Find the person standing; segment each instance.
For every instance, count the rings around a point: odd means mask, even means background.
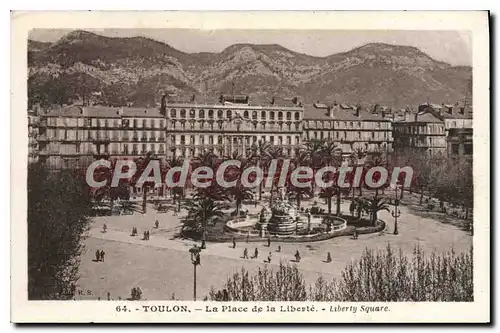
[[[281,252],[281,247],[282,246],[278,245],[277,252]]]
[[[248,250],[249,249],[245,248],[243,253],[243,257],[244,259],[248,259]]]
[[[327,254],[326,262],[329,263],[332,261],[331,255],[329,251]]]
[[[295,254],[295,256],[296,262],[300,262],[301,259],[299,251],[297,250]]]
[[[106,233],[107,231],[107,225],[104,221],[103,228],[103,232]]]
[[[267,247],[270,247],[271,243],[271,239],[272,238],[268,237],[267,242]]]
[[[100,255],[101,261],[105,262],[104,261],[105,254],[104,250],[102,250],[100,251]]]
[[[147,239],[148,240],[150,240],[150,231],[148,230],[146,231]]]
[[[158,229],[159,225],[159,223],[157,219],[155,222],[155,228]]]
[[[271,252],[269,252],[268,257],[268,258],[267,262],[270,263],[271,263],[272,256]]]
[[[100,252],[98,249],[95,254],[96,260],[98,263],[101,259]]]
[[[145,230],[143,233],[143,240],[147,240],[147,234]]]
[[[234,250],[236,247],[236,242],[234,236],[232,239],[232,246]]]

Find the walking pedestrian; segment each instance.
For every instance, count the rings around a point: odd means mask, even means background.
[[[99,262],[101,258],[100,256],[100,252],[98,249],[95,254],[96,260],[98,262]]]
[[[107,231],[107,225],[105,222],[103,225],[103,232],[106,233]]]
[[[356,228],[355,228],[353,233],[353,237],[354,239],[358,239],[358,232]]]
[[[277,252],[281,252],[281,247],[282,246],[278,245]]]
[[[147,240],[151,239],[150,238],[150,232],[148,229],[146,232]]]
[[[332,261],[331,255],[329,251],[327,254],[326,262],[329,263]]]
[[[271,239],[272,238],[268,237],[267,242],[267,247],[270,247],[271,243]]]
[[[233,249],[236,248],[236,242],[234,236],[232,239],[232,245]]]
[[[145,230],[143,233],[143,240],[147,240],[147,234]]]
[[[248,250],[249,249],[245,248],[243,253],[243,257],[244,259],[248,259]]]
[[[159,223],[157,219],[155,222],[155,228],[158,228],[159,227]]]
[[[246,237],[246,243],[250,242],[249,241],[249,234],[247,234]]]
[[[259,249],[255,248],[254,254],[252,258],[256,258],[254,259],[258,258],[258,250]]]
[[[100,253],[101,261],[105,262],[104,261],[105,254],[104,250],[101,250]]]
[[[269,252],[268,257],[268,258],[267,262],[270,263],[271,263],[272,256],[271,252]]]

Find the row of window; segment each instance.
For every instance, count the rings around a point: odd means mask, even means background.
[[[295,112],[292,118],[292,112],[272,111],[260,111],[260,119],[266,120],[269,113],[269,120],[275,120],[276,116],[278,120],[284,120],[291,121],[292,119],[296,120],[300,120],[300,112]],[[185,109],[181,109],[179,113],[180,118],[187,119],[187,112]],[[225,118],[230,119],[233,117],[233,110],[226,110],[225,114]],[[204,119],[206,114],[204,109],[198,110],[198,118]],[[177,109],[170,109],[170,118],[177,118]],[[217,119],[224,119],[224,110],[217,110]],[[251,111],[251,120],[258,120],[258,111]],[[192,108],[189,112],[189,118],[196,118],[196,111]],[[207,114],[209,119],[213,119],[215,114],[214,110],[208,110]],[[250,111],[244,111],[242,117],[245,119],[250,119]]]
[[[172,135],[171,138],[171,144],[179,143],[183,145],[187,144],[194,145],[198,143],[201,145],[207,144],[212,145],[214,144],[214,136],[210,135],[208,137],[208,141],[205,141],[205,136],[199,136],[198,141],[194,135],[188,135],[190,136],[182,135],[178,136]],[[257,136],[246,136],[244,137],[226,137],[225,144],[236,144],[234,145],[243,144],[249,145],[252,143],[256,143],[258,140]],[[270,135],[268,142],[272,144],[277,144],[281,145],[283,144],[292,145],[292,136],[286,136],[286,138],[279,136],[275,137]],[[223,136],[217,136],[217,144],[224,144],[224,140]],[[295,140],[293,144],[300,144],[300,136],[295,136]],[[266,138],[262,138],[263,141],[267,141]]]
[[[308,120],[308,128],[314,128],[323,129],[321,128],[330,129],[336,128],[349,129],[362,128],[362,123],[365,123],[364,129],[371,128],[382,129],[382,122],[367,122],[355,121],[357,122],[349,121],[351,122],[343,121],[318,121]],[[365,124],[373,124],[372,126],[368,126]]]
[[[175,130],[176,129],[186,130],[187,129],[193,130],[198,129],[221,130],[232,130],[240,131],[244,129],[259,130],[277,130],[281,131],[285,130],[290,131],[294,130],[296,131],[300,131],[300,124],[297,123],[293,124],[285,124],[281,123],[272,125],[273,124],[259,123],[254,123],[250,125],[245,124],[235,124],[231,126],[227,127],[223,122],[217,122],[216,124],[202,121],[200,123],[188,122],[190,123],[182,122],[177,122],[173,121],[169,129]]]
[[[362,136],[362,132],[349,132],[345,131],[341,133],[340,131],[335,131],[335,139],[357,139],[359,140],[364,139],[368,140],[369,139],[381,139],[386,140],[390,138],[387,132],[383,132],[376,134],[376,132],[363,132],[365,135]],[[317,139],[332,139],[333,137],[332,132],[327,132],[319,131],[315,131],[313,132],[307,132],[307,137]],[[367,137],[367,133],[370,133]]]

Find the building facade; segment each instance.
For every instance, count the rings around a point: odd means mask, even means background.
[[[344,156],[350,156],[353,152],[361,150],[367,153],[389,153],[393,151],[392,126],[392,122],[383,115],[362,111],[359,107],[342,104],[335,104],[329,105],[322,103],[315,103],[311,107],[307,108],[304,123],[304,137],[306,140],[311,139],[331,139],[338,144]]]
[[[251,150],[252,146],[260,141],[268,142],[272,145],[283,147],[284,153],[292,157],[295,153],[295,148],[301,144],[302,124],[304,108],[296,98],[281,100],[273,99],[267,103],[256,105],[251,104],[248,96],[235,96],[221,95],[218,103],[202,102],[189,102],[167,101],[164,106],[166,115],[166,131],[168,151],[167,156],[177,156],[187,158],[196,156],[203,152],[210,151],[219,156],[228,156],[235,152],[244,155]]]
[[[198,102],[184,102],[163,100],[160,108],[125,108],[74,106],[60,108],[39,113],[38,155],[41,161],[52,168],[84,168],[97,158],[108,156],[124,159],[132,159],[140,157],[150,152],[160,157],[168,159],[175,157],[192,158],[204,152],[210,151],[220,156],[228,156],[235,152],[246,154],[259,139],[284,148],[284,153],[293,156],[301,143],[303,111],[303,107],[296,98],[279,101],[275,99],[264,105],[251,105],[247,97],[235,96],[221,96],[222,101],[218,103]]]
[[[414,113],[406,112],[403,119],[398,120],[392,123],[394,134],[394,149],[396,153],[404,153],[421,152],[429,155],[442,154],[446,153],[447,146],[446,139],[446,135],[444,121],[438,118],[429,112],[420,112]]]
[[[28,163],[33,163],[38,161],[39,149],[38,137],[39,133],[39,118],[37,112],[30,110],[28,113]]]

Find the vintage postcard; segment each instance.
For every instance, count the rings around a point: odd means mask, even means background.
[[[12,12],[11,60],[12,131],[11,316],[12,322],[73,322],[372,323],[486,323],[490,322],[489,12]]]

